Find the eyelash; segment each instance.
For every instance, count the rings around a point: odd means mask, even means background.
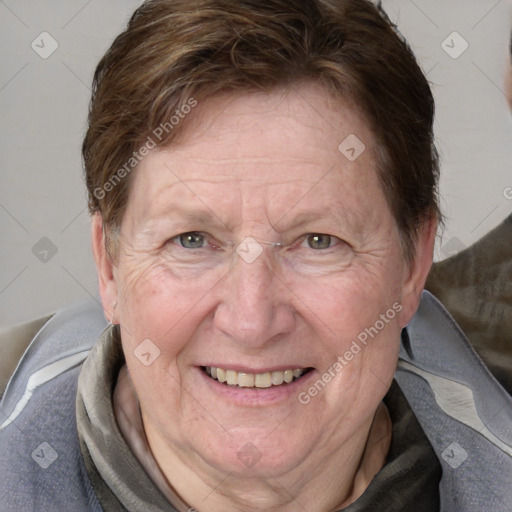
[[[328,247],[320,249],[316,249],[316,250],[321,251],[326,251],[329,249],[331,249],[339,244],[342,240],[335,236],[324,233],[310,233],[305,235],[302,244],[307,243],[310,249],[314,248],[309,245],[309,241],[310,237],[328,237],[330,242]]]
[[[205,247],[204,243],[208,243],[208,238],[206,234],[198,231],[188,231],[190,232],[185,232],[178,235],[174,237],[169,240],[170,243],[174,243],[180,247],[184,249],[190,250],[194,248],[189,248],[184,246],[181,241],[181,238],[187,235],[194,235],[194,236],[198,235],[202,237],[203,237],[203,245],[195,249],[204,249]],[[211,245],[215,247],[214,243],[209,245]]]
[[[170,239],[169,242],[174,243],[180,247],[187,250],[198,249],[205,249],[205,243],[210,245],[213,248],[219,248],[216,244],[211,243],[207,234],[197,231],[188,231],[180,234]],[[330,243],[328,247],[319,249],[315,249],[309,245],[310,249],[317,251],[326,251],[342,243],[346,243],[338,237],[324,233],[308,233],[299,238],[300,242],[300,247],[304,247],[304,243],[308,243],[309,237],[328,237]],[[185,247],[182,242],[182,237],[187,236],[195,236],[200,235],[203,239],[203,245],[200,247]]]

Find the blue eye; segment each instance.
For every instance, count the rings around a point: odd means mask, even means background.
[[[183,248],[190,249],[195,249],[204,247],[206,241],[205,236],[198,232],[187,232],[179,235],[176,239]]]
[[[307,236],[307,240],[308,246],[313,249],[319,250],[331,248],[332,238],[330,235],[322,234],[311,234]]]

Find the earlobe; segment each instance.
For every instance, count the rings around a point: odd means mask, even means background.
[[[433,261],[433,254],[437,229],[437,218],[433,216],[423,223],[419,230],[414,256],[411,262],[406,268],[402,289],[402,310],[400,316],[401,328],[405,327],[410,321],[418,308],[422,292]]]
[[[113,305],[117,303],[117,287],[114,272],[114,263],[106,248],[102,217],[99,213],[95,213],[92,217],[91,222],[91,226],[92,248],[98,275],[99,290],[106,319],[114,323],[115,309]]]

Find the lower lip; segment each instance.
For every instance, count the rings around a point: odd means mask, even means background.
[[[250,388],[238,387],[227,385],[211,378],[201,368],[197,367],[195,369],[206,384],[214,393],[225,398],[230,402],[242,406],[266,406],[289,400],[292,397],[298,400],[298,395],[312,377],[316,374],[316,370],[312,370],[299,378],[288,384],[283,384],[279,386],[272,386],[269,388]]]

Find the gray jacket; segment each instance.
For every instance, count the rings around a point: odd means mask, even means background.
[[[439,458],[443,467],[443,475],[440,486],[442,512],[512,512],[512,399],[486,368],[443,306],[429,292],[424,292],[418,312],[404,331],[396,378]],[[102,510],[86,472],[77,435],[75,404],[78,377],[82,364],[106,324],[101,309],[92,301],[68,308],[52,317],[36,335],[10,381],[0,404],[0,507],[3,512],[53,511],[98,512]]]

